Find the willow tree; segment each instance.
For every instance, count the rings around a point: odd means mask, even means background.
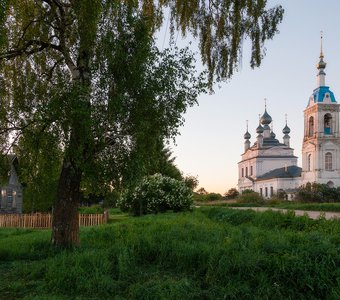
[[[71,246],[79,243],[79,231],[77,217],[80,188],[83,176],[90,173],[98,161],[100,170],[109,170],[124,164],[124,153],[134,151],[136,145],[147,137],[144,132],[162,138],[168,138],[177,134],[177,127],[183,123],[182,115],[188,105],[195,103],[197,96],[204,88],[201,78],[195,75],[192,57],[185,51],[160,53],[154,46],[152,36],[167,18],[172,32],[180,30],[184,36],[189,33],[199,40],[200,53],[209,75],[209,84],[230,78],[237,67],[240,59],[242,41],[248,38],[252,45],[251,66],[259,66],[263,56],[264,42],[274,36],[282,19],[283,9],[279,6],[267,9],[265,0],[226,0],[222,1],[204,0],[125,0],[0,0],[0,92],[1,96],[0,120],[2,145],[7,152],[9,148],[32,143],[19,143],[37,132],[44,132],[53,138],[53,146],[62,152],[62,161],[53,213],[52,244],[60,246]],[[45,155],[49,155],[48,147],[42,147]]]

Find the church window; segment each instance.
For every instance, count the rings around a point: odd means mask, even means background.
[[[307,170],[310,171],[311,171],[311,154],[308,154],[307,159]]]
[[[334,182],[330,181],[329,182],[328,180],[327,185],[329,188],[334,188]]]
[[[241,177],[244,177],[244,168],[243,169],[242,167],[241,174],[242,172]]]
[[[312,115],[309,119],[308,126],[308,136],[311,136],[309,137],[313,136],[314,132],[314,119]]]
[[[252,177],[253,173],[253,166],[251,166],[250,169],[250,174]]]
[[[246,178],[248,175],[248,167],[246,167]]]
[[[265,197],[268,197],[268,189],[269,188],[265,187]]]
[[[332,133],[331,126],[332,118],[331,114],[327,113],[324,117],[324,134],[330,134]]]
[[[273,191],[273,187],[271,185],[270,190],[270,197],[273,197],[274,192]]]
[[[328,151],[325,155],[325,170],[329,171],[332,170],[332,154],[329,152]]]
[[[263,194],[263,190],[264,189],[260,188],[260,195],[262,198]]]

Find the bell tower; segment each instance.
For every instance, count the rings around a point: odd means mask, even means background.
[[[308,104],[304,112],[304,135],[302,149],[302,183],[312,182],[327,184],[331,187],[336,186],[340,186],[340,145],[339,118],[340,104],[338,104],[333,93],[325,83],[325,72],[326,64],[324,60],[322,40],[323,38],[321,34],[321,44],[320,59],[317,65],[318,72],[317,77],[317,87],[309,99]]]

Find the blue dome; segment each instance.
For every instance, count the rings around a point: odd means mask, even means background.
[[[329,96],[332,103],[336,103],[336,100],[333,92],[331,91],[330,90],[328,86],[323,86],[319,87],[313,91],[313,95],[314,103],[322,103],[324,100],[326,92],[327,93],[329,93]]]

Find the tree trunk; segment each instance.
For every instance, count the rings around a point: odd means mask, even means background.
[[[54,246],[67,248],[79,245],[80,241],[79,234],[79,215],[78,210],[80,202],[80,188],[83,164],[89,155],[88,140],[90,137],[90,125],[91,113],[89,97],[87,98],[81,93],[90,91],[90,84],[88,68],[88,57],[85,50],[79,54],[78,66],[70,68],[73,78],[74,86],[79,93],[80,97],[76,99],[77,106],[72,107],[74,115],[73,115],[70,138],[68,148],[65,152],[66,156],[64,159],[57,190],[57,198],[53,206],[52,233],[51,241]],[[84,101],[86,99],[89,101]]]
[[[57,192],[57,198],[54,204],[53,208],[52,231],[51,241],[53,245],[60,247],[67,248],[79,245],[79,215],[78,211],[80,200],[80,191],[81,173],[80,169],[74,166],[71,161],[65,159],[59,180]]]

